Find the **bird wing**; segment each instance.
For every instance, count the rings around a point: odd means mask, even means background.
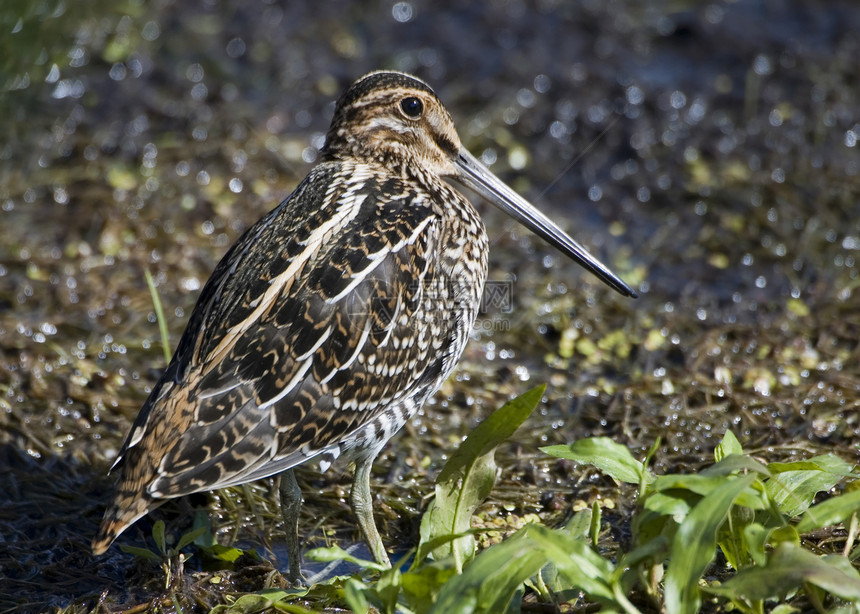
[[[450,291],[438,264],[442,218],[426,196],[396,179],[379,180],[367,167],[344,168],[345,162],[320,165],[286,201],[250,229],[225,256],[205,286],[174,359],[141,412],[124,449],[128,456],[123,477],[147,483],[149,495],[158,498],[217,488],[276,473],[321,452],[378,417],[386,408],[437,382],[440,374],[455,358],[448,342],[458,324],[445,318]],[[146,452],[151,478],[133,475],[134,447]]]

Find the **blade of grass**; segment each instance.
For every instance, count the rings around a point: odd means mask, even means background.
[[[699,502],[681,524],[673,540],[670,561],[665,582],[665,607],[668,614],[696,613],[702,603],[697,583],[716,553],[717,530],[724,521],[735,499],[756,480],[756,475],[735,478],[726,478],[725,484],[714,489]]]
[[[166,363],[169,363],[171,359],[171,352],[167,324],[162,305],[153,277],[148,269],[144,269],[145,277],[151,296],[159,329],[162,347]]]

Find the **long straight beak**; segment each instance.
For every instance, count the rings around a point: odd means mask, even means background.
[[[527,201],[511,189],[465,149],[461,149],[454,163],[461,173],[455,179],[476,192],[579,264],[622,295],[637,298],[637,294],[605,265],[593,256],[583,247],[570,237],[552,221]]]

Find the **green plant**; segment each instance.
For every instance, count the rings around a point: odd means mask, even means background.
[[[639,613],[642,608],[676,614],[698,611],[706,598],[713,607],[758,614],[775,605],[777,612],[792,612],[801,595],[819,612],[860,613],[860,576],[855,566],[860,556],[857,544],[860,485],[855,467],[830,453],[791,463],[764,463],[745,453],[735,436],[728,431],[715,451],[715,463],[697,472],[655,475],[647,466],[660,445],[657,441],[641,462],[626,448],[607,438],[587,438],[571,444],[541,448],[549,455],[595,466],[615,480],[637,486],[639,503],[630,523],[634,534],[630,546],[606,555],[597,548],[603,518],[598,504],[575,514],[565,526],[553,529],[537,523],[527,525],[503,541],[477,553],[471,517],[494,485],[496,471],[493,450],[531,414],[545,392],[542,385],[507,403],[478,426],[447,463],[437,478],[435,498],[422,519],[420,540],[408,569],[404,558],[388,570],[371,561],[359,559],[337,547],[315,549],[307,555],[320,561],[346,560],[360,567],[354,575],[336,577],[300,590],[268,590],[239,596],[232,605],[215,608],[219,612],[249,613],[270,610],[302,614],[307,611],[296,601],[332,605],[345,604],[355,613],[416,614],[518,614],[528,590],[541,601],[559,606],[585,597],[606,612]],[[162,562],[169,585],[176,573],[164,565],[193,541],[210,557],[229,562],[243,551],[213,544],[202,527],[182,537],[174,549],[165,548],[163,524],[156,523],[153,533],[160,556],[148,550],[124,547],[126,551]],[[804,548],[803,534],[841,523],[847,525],[842,551],[823,554]],[[843,491],[815,504],[816,497],[844,481]],[[726,565],[711,568],[718,551],[723,553]]]
[[[121,544],[120,548],[122,551],[140,558],[159,563],[165,575],[165,589],[170,589],[182,576],[182,572],[186,556],[180,551],[207,532],[207,527],[199,527],[181,536],[175,546],[167,547],[164,522],[160,520],[153,523],[152,536],[155,543],[155,550]]]
[[[158,291],[153,277],[148,268],[144,272],[147,285],[149,289],[159,329],[161,343],[162,349],[166,364],[170,362],[171,356],[171,351],[167,323]]]
[[[858,560],[858,547],[851,551],[855,538],[860,497],[855,466],[829,453],[803,461],[765,464],[745,454],[735,436],[729,431],[715,451],[716,463],[696,474],[652,475],[645,464],[635,460],[627,449],[605,438],[584,439],[569,446],[553,446],[542,449],[549,454],[595,466],[617,480],[639,485],[640,508],[633,522],[634,546],[630,553],[619,556],[628,568],[621,579],[626,588],[639,583],[668,614],[699,611],[703,593],[724,598],[738,611],[754,614],[764,613],[764,601],[780,599],[804,591],[812,604],[821,612],[824,595],[855,605],[860,601],[860,575],[850,562]],[[850,527],[843,553],[819,556],[802,548],[801,533],[849,519]],[[723,583],[711,578],[703,578],[719,547],[734,574]],[[817,493],[829,491],[844,478],[851,479],[843,493],[813,506]],[[658,583],[664,564],[666,568],[661,601]]]

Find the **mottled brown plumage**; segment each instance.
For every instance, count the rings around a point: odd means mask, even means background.
[[[361,529],[378,561],[387,562],[370,510],[369,466],[382,447],[451,373],[464,348],[476,315],[487,271],[488,237],[474,207],[442,178],[455,178],[479,191],[621,291],[631,295],[632,291],[552,224],[502,184],[462,148],[450,116],[427,84],[402,73],[376,72],[357,81],[338,102],[321,161],[287,199],[248,230],[228,251],[203,289],[172,360],[138,415],[116,463],[122,471],[117,491],[92,546],[95,553],[104,552],[120,532],[169,498],[239,484],[285,471],[282,501],[287,528],[291,578],[300,577],[296,525],[300,497],[290,468],[316,457],[324,469],[338,456],[357,463],[352,501]]]

